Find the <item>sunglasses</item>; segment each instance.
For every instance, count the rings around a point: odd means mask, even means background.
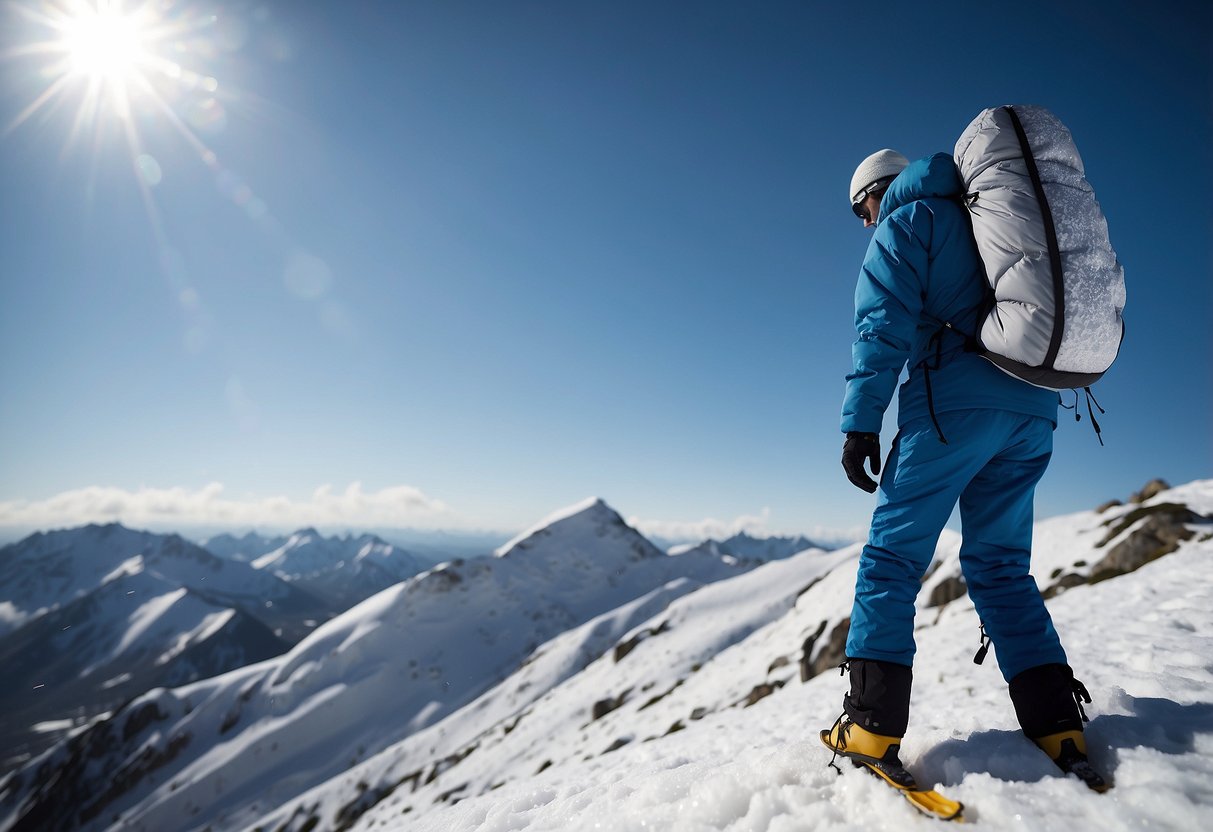
[[[885,177],[871,184],[860,191],[853,202],[852,208],[855,215],[866,222],[871,222],[872,219],[866,205],[864,204],[869,196],[884,192],[895,177]]]

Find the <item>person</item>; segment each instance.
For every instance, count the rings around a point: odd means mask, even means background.
[[[908,723],[915,644],[913,634],[915,599],[945,523],[959,501],[962,525],[961,566],[968,591],[995,653],[1021,727],[1063,770],[1076,772],[1095,789],[1108,786],[1087,762],[1080,697],[1091,700],[1074,675],[1029,568],[1035,487],[1049,465],[1059,394],[1021,381],[981,357],[973,334],[985,306],[986,282],[963,197],[963,185],[952,157],[943,152],[912,162],[898,152],[885,148],[861,161],[848,189],[853,212],[873,231],[855,291],[856,342],[842,411],[843,467],[852,484],[878,494],[869,536],[860,558],[846,650],[849,691],[844,697],[842,715],[820,738],[836,754],[869,763],[900,787],[917,788],[898,757]],[[898,393],[898,430],[882,472],[879,433],[899,378],[906,366],[909,374]]]

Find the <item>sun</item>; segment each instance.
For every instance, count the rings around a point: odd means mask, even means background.
[[[67,58],[66,70],[92,84],[103,84],[124,89],[137,78],[143,65],[152,57],[146,49],[152,34],[147,15],[138,10],[128,11],[119,4],[100,2],[96,6],[88,5],[77,6],[73,15],[62,20],[60,44]]]
[[[46,84],[6,129],[10,131],[41,110],[52,111],[64,102],[75,98],[77,105],[69,139],[110,119],[130,125],[135,114],[156,114],[181,124],[173,106],[192,94],[213,95],[218,81],[181,65],[180,60],[197,60],[197,51],[206,45],[205,30],[214,23],[214,16],[193,10],[193,5],[166,0],[27,0],[9,3],[8,10],[22,20],[28,38],[2,56],[7,59],[33,62],[37,74],[26,74]]]

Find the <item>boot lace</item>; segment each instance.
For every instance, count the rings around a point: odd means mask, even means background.
[[[852,722],[844,712],[836,719],[829,732],[830,737],[837,737],[836,741],[830,742],[833,753],[828,765],[836,771],[837,775],[842,775],[842,771],[835,761],[840,751],[845,751],[847,744],[847,732]]]

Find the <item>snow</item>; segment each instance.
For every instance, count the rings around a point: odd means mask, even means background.
[[[165,665],[181,654],[191,645],[204,642],[219,633],[236,615],[236,610],[226,609],[206,615],[198,625],[192,629],[178,632],[175,637],[172,644],[155,659],[155,665]]]
[[[589,500],[521,536],[491,557],[448,563],[382,593],[324,624],[286,655],[176,689],[151,691],[115,717],[103,756],[89,762],[98,779],[79,783],[84,795],[105,789],[111,775],[162,754],[175,737],[189,736],[189,745],[146,779],[129,777],[129,790],[81,829],[182,830],[326,829],[496,832],[500,830],[636,830],[792,832],[796,830],[937,829],[887,787],[848,766],[838,777],[815,735],[838,717],[847,681],[829,668],[801,684],[798,660],[819,661],[847,620],[860,544],[833,552],[811,550],[747,570],[730,568],[701,549],[670,558],[646,543],[601,501]],[[976,667],[977,617],[966,597],[928,608],[928,593],[958,575],[959,535],[944,533],[920,598],[912,717],[901,756],[922,781],[965,803],[974,829],[1213,829],[1213,525],[1200,521],[1176,551],[1113,579],[1073,587],[1047,601],[1072,663],[1094,698],[1087,735],[1093,761],[1117,786],[1102,796],[1063,776],[1020,732],[994,657]],[[1044,520],[1035,528],[1034,571],[1043,590],[1060,574],[1087,574],[1115,543],[1133,535],[1139,510],[1179,502],[1206,516],[1213,510],[1213,479],[1164,491],[1144,502]],[[28,763],[53,777],[65,751],[62,747]],[[133,732],[126,716],[153,705],[157,721]],[[9,829],[16,811],[0,785],[0,830]]]
[[[183,587],[152,598],[138,606],[129,616],[127,628],[122,638],[114,648],[113,655],[119,654],[129,649],[132,644],[137,641],[178,602],[186,597],[187,590]]]
[[[499,557],[503,557],[527,539],[557,523],[605,504],[599,497],[590,497],[551,514],[494,550],[494,554]]]
[[[144,567],[143,557],[140,553],[122,562],[110,572],[100,579],[99,585],[103,586],[123,577],[138,574],[143,571]]]
[[[40,733],[65,731],[73,727],[74,723],[73,720],[68,719],[64,720],[49,720],[37,723],[30,727],[32,731]]]
[[[16,629],[27,620],[28,615],[10,601],[2,601],[0,604],[0,631]]]
[[[1075,780],[1059,777],[1048,761],[1018,733],[1002,681],[992,667],[971,665],[972,634],[965,610],[945,615],[939,625],[921,630],[911,725],[902,759],[924,779],[965,803],[972,829],[1115,830],[1213,828],[1213,639],[1213,544],[1193,544],[1126,577],[1073,589],[1050,606],[1074,663],[1095,699],[1087,734],[1095,764],[1115,777],[1116,787],[1106,795],[1093,794]],[[826,673],[750,709],[720,712],[692,730],[566,766],[408,820],[409,830],[641,830],[863,830],[934,826],[876,780],[850,768],[840,777],[826,766],[828,755],[813,735],[836,717],[845,681]],[[385,812],[364,816],[356,829],[394,828]]]

